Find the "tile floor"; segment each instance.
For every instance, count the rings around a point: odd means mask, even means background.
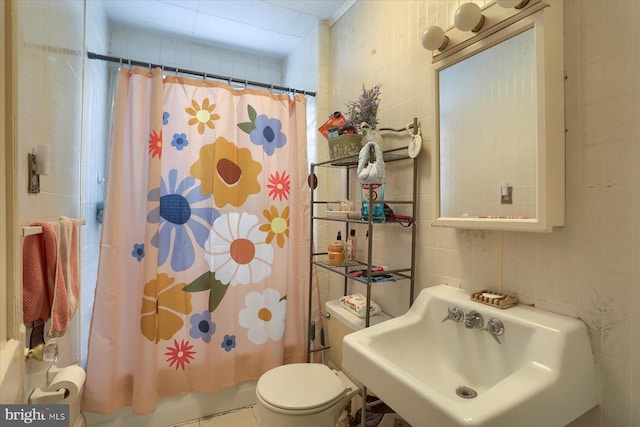
[[[249,407],[247,408],[243,408],[222,414],[204,418],[177,425],[173,427],[259,427],[257,419],[257,409],[254,407]]]
[[[203,418],[169,427],[259,427],[257,408],[253,407],[247,407],[221,414]],[[341,420],[335,427],[348,427],[346,420]]]
[[[231,411],[223,414],[202,418],[201,419],[168,427],[259,427],[257,410],[254,406]],[[393,426],[412,427],[395,414],[387,414],[379,425],[380,427]],[[341,419],[335,427],[348,427],[349,425],[346,419]]]

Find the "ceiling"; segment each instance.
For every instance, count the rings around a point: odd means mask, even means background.
[[[283,57],[292,52],[317,24],[320,20],[328,20],[330,25],[352,6],[356,0],[133,0],[100,0],[103,4],[111,25],[143,29],[147,31],[173,35],[205,44],[212,44],[238,50],[254,51],[271,57]]]

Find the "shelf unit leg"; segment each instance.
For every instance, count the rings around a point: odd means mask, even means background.
[[[365,387],[363,384],[361,393],[362,395],[362,401],[361,414],[360,427],[366,427],[366,410],[367,392],[366,385]]]

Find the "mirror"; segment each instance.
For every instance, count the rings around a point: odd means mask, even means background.
[[[562,32],[560,27],[559,48],[549,49],[543,38],[551,32],[543,17],[550,7],[546,7],[535,14],[526,18],[451,55],[435,65],[436,149],[434,154],[436,177],[436,219],[432,225],[466,228],[532,231],[551,231],[552,227],[563,225],[564,209],[564,110],[562,56]]]
[[[439,85],[440,171],[441,215],[447,217],[490,216],[516,216],[524,218],[535,218],[535,193],[537,127],[534,120],[537,104],[533,28],[505,41],[440,71],[438,79]],[[501,188],[504,182],[511,188],[511,203],[502,203]]]

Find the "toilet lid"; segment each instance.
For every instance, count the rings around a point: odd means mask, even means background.
[[[269,371],[260,377],[256,387],[259,394],[266,402],[276,407],[291,410],[304,410],[326,405],[342,397],[345,392],[345,385],[332,370],[325,365],[316,363],[301,363],[279,366]]]

